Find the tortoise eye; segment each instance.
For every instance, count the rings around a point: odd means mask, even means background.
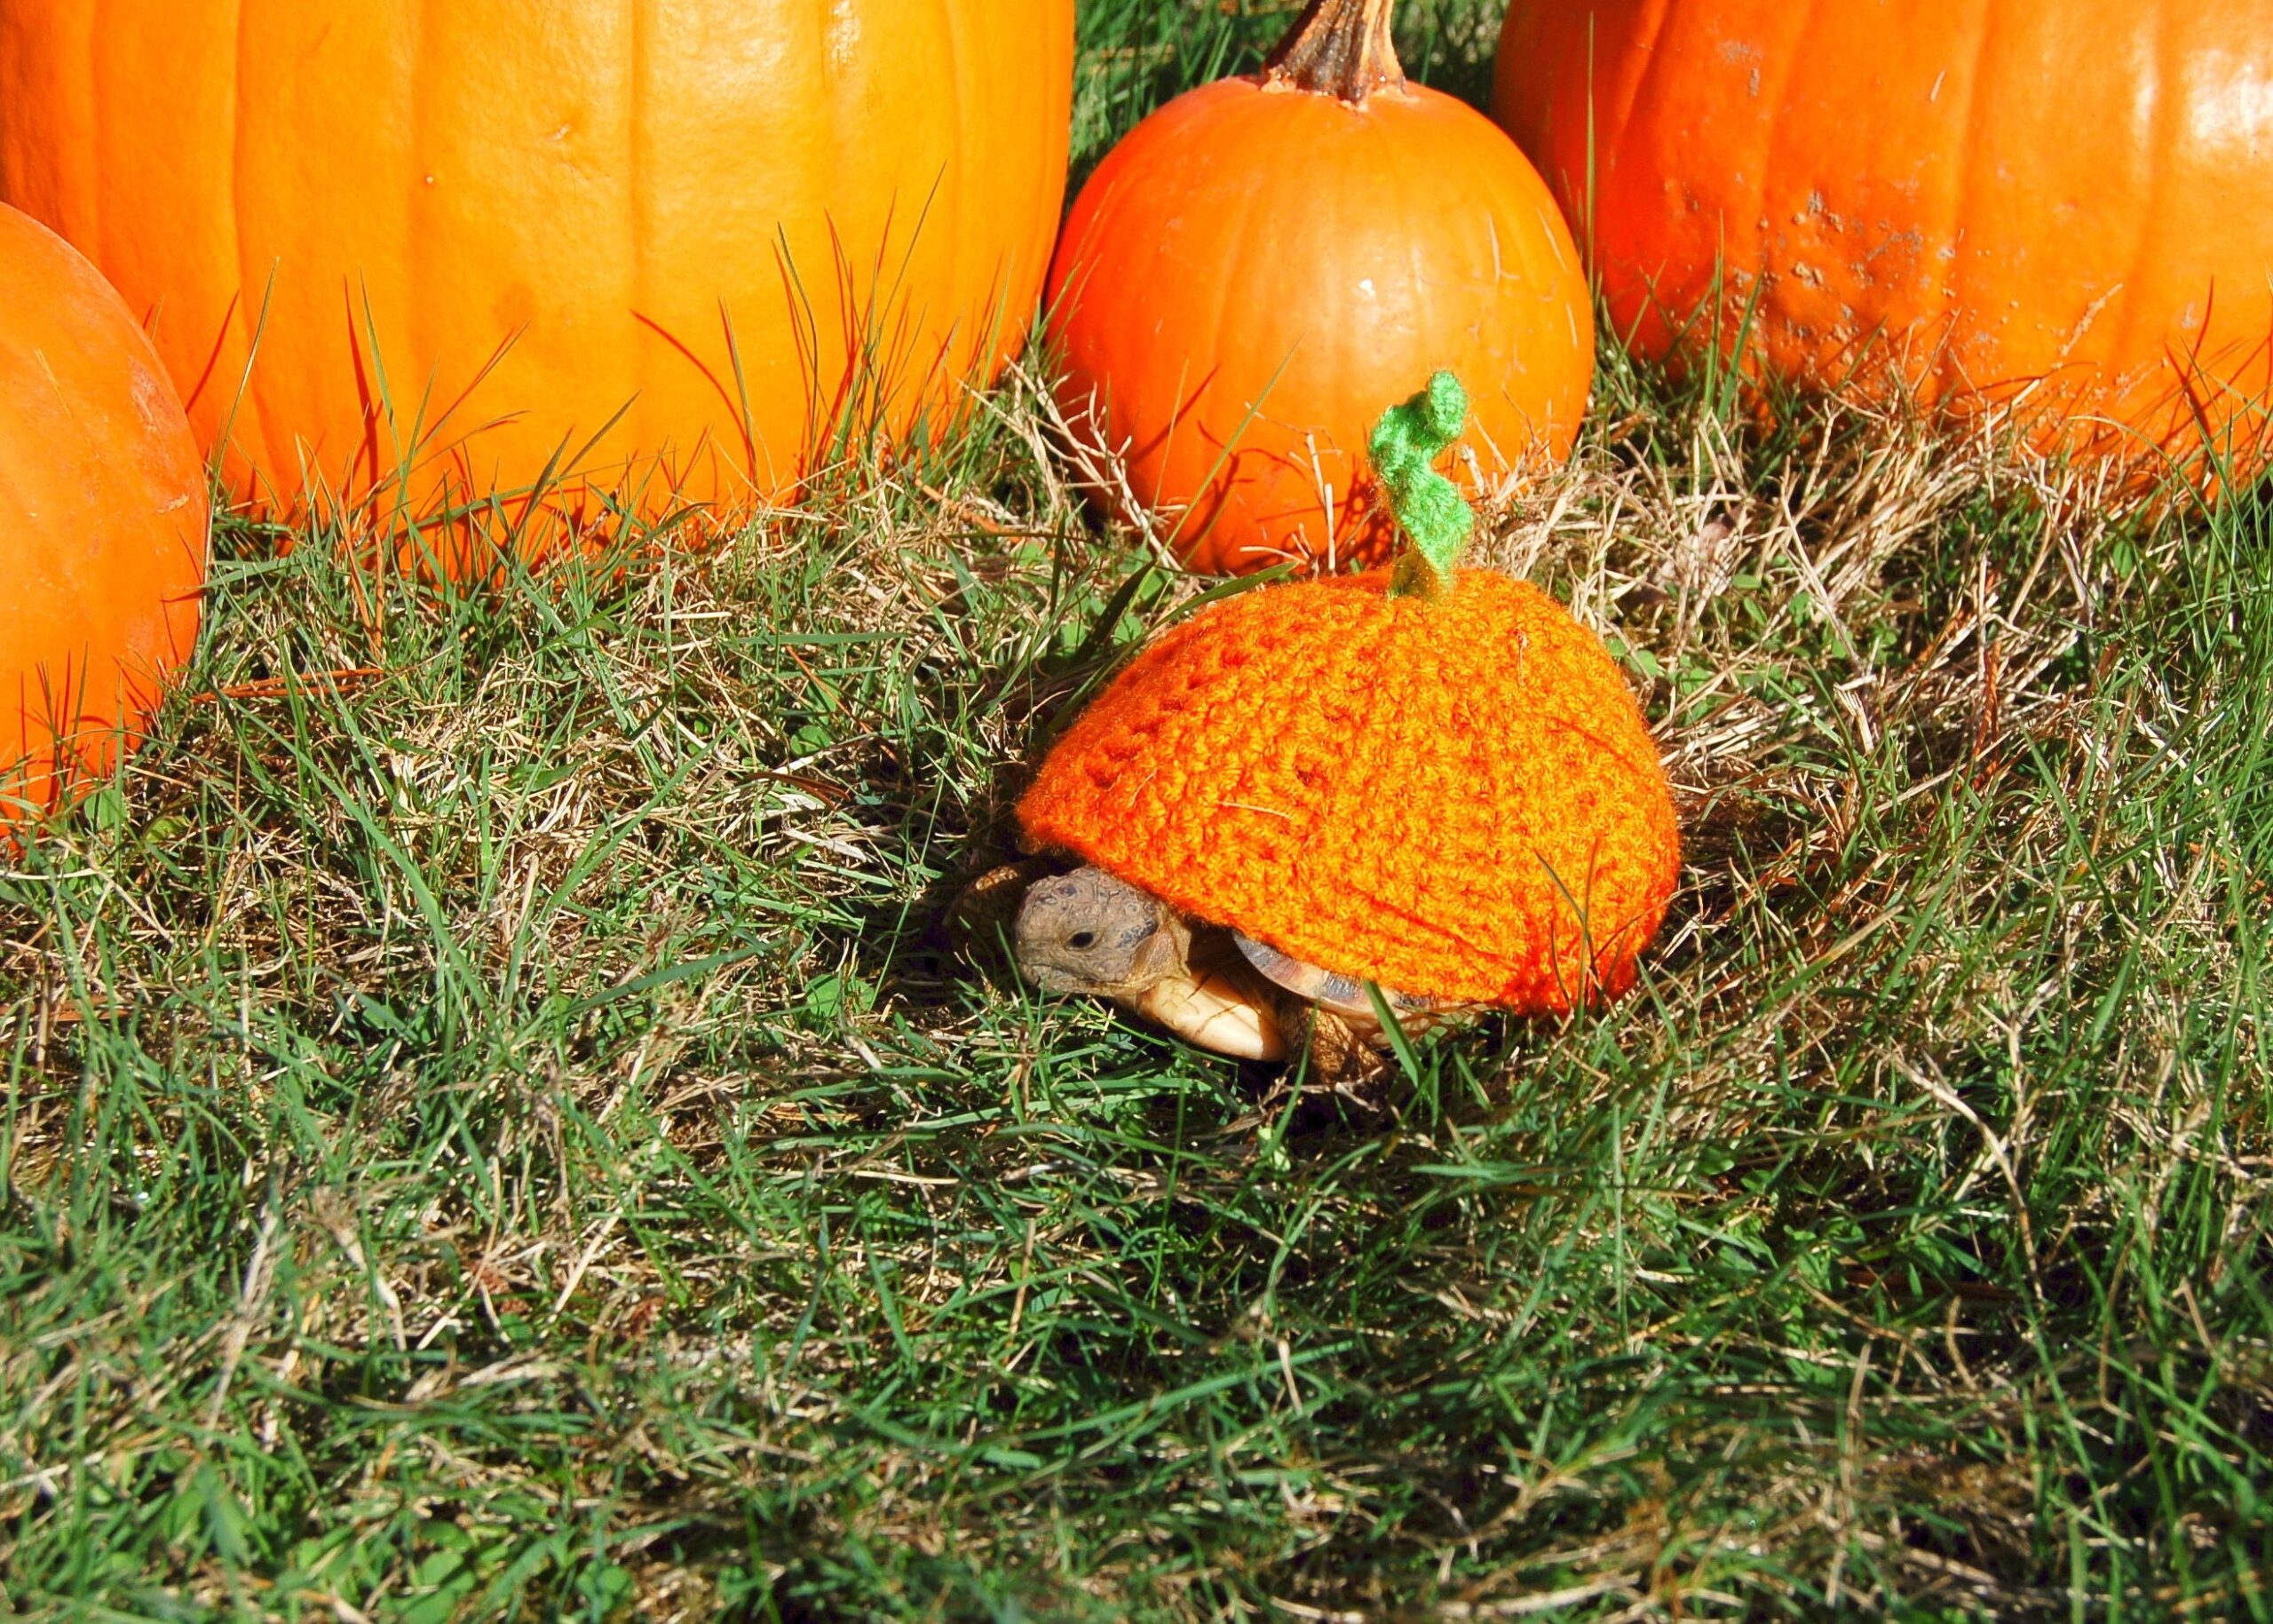
[[[1094,931],[1083,930],[1074,933],[1068,938],[1068,946],[1078,951],[1085,951],[1096,945],[1097,938]]]

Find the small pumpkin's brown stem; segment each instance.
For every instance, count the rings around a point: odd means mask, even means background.
[[[1401,90],[1406,82],[1394,48],[1392,31],[1396,0],[1311,0],[1304,14],[1267,59],[1265,81],[1360,104],[1376,91]]]

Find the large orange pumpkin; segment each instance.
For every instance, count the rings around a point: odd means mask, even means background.
[[[228,471],[242,494],[289,505],[310,478],[336,493],[400,492],[416,503],[531,487],[557,456],[575,465],[560,505],[588,508],[619,489],[648,513],[677,497],[727,504],[783,494],[829,451],[842,423],[904,432],[1016,349],[1036,299],[1062,206],[1072,75],[1073,0],[11,0],[0,8],[0,194],[80,244],[148,319],[204,440],[229,439]]]
[[[207,554],[207,477],[181,407],[155,352],[117,295],[80,254],[24,214],[0,205],[0,844],[10,826],[51,805],[77,780],[111,770],[119,744],[143,730],[169,672],[194,649]]]
[[[2189,452],[2202,426],[2249,463],[2263,426],[2273,303],[2273,11],[2210,0],[1515,0],[1501,42],[1494,111],[1557,187],[1588,242],[1616,321],[1646,354],[1667,354],[1689,321],[1802,385],[1901,378],[1928,400],[2041,406],[2069,445]]]
[[[1471,384],[1476,443],[1486,474],[1559,463],[1572,446],[1591,383],[1594,333],[1580,259],[1548,189],[1509,139],[1462,102],[1404,80],[1390,38],[1392,0],[1315,0],[1263,72],[1194,89],[1151,115],[1107,156],[1073,205],[1050,273],[1049,310],[1065,367],[1060,395],[1071,421],[1093,450],[1124,456],[1131,495],[1161,517],[1189,566],[1202,571],[1254,569],[1285,558],[1376,560],[1394,534],[1362,461],[1378,406],[1442,367]]]

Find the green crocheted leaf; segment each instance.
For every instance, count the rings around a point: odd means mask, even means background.
[[[1432,595],[1448,588],[1474,529],[1474,513],[1452,481],[1435,471],[1434,463],[1464,430],[1468,404],[1466,392],[1453,372],[1442,369],[1434,375],[1424,391],[1385,413],[1369,437],[1369,453],[1375,472],[1389,494],[1395,518],[1413,543],[1412,557],[1422,568],[1400,564],[1393,590]]]

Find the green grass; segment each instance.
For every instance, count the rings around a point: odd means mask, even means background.
[[[856,477],[728,547],[448,599],[345,570],[333,538],[223,527],[202,654],[147,751],[0,877],[0,1612],[132,1618],[1635,1619],[2266,1619],[2273,1418],[2273,496],[2126,519],[2079,480],[1854,412],[1819,411],[1771,440],[1612,359],[1571,475],[1486,514],[1487,548],[1601,626],[1645,691],[1683,799],[1687,880],[1641,993],[1604,1015],[1444,1037],[1374,1097],[1307,1095],[948,954],[938,922],[960,878],[994,860],[1025,763],[1070,704],[1192,593],[1087,519],[1033,438],[1044,405],[1015,384],[930,468]],[[1251,61],[1286,17],[1125,1],[1085,12],[1084,150],[1181,83]],[[1446,6],[1431,72],[1472,92],[1491,42],[1475,7]]]

